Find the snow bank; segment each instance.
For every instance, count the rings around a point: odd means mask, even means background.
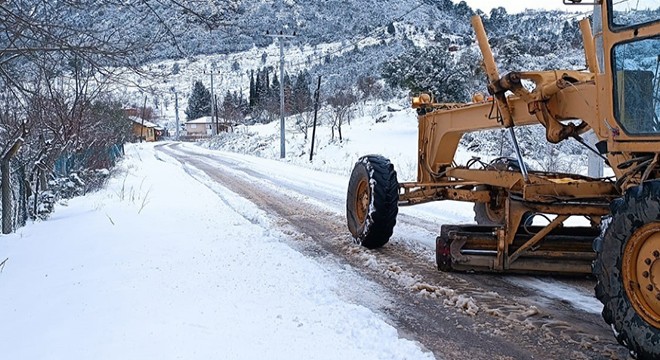
[[[369,309],[347,302],[340,292],[336,273],[343,271],[326,264],[322,266],[288,247],[271,231],[229,209],[210,189],[190,178],[180,166],[159,160],[154,155],[152,145],[140,144],[127,148],[127,156],[106,190],[61,204],[49,221],[36,223],[0,240],[0,257],[9,259],[0,275],[0,337],[3,341],[3,357],[19,359],[171,359],[175,358],[276,359],[411,359],[434,358],[412,341],[399,338],[397,331]]]

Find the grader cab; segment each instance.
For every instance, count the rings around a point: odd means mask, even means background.
[[[444,271],[512,272],[560,274],[594,274],[597,281],[596,296],[604,304],[603,317],[613,327],[618,340],[640,359],[660,359],[660,3],[656,0],[623,1],[599,0],[592,3],[604,26],[593,36],[588,18],[581,23],[587,66],[585,71],[563,70],[499,73],[480,16],[473,17],[472,22],[488,79],[489,98],[476,97],[472,103],[443,105],[426,93],[412,100],[419,120],[417,181],[398,183],[393,165],[380,155],[367,155],[358,160],[351,175],[347,197],[347,217],[349,230],[358,242],[369,249],[386,245],[393,232],[399,207],[433,201],[450,200],[474,202],[476,224],[442,226],[436,241],[437,267]],[[542,124],[547,142],[577,141],[602,158],[614,175],[608,178],[597,178],[574,174],[533,171],[528,169],[517,141],[514,127]],[[459,165],[455,157],[460,140],[465,133],[487,129],[505,129],[513,145],[515,156],[486,162],[477,159]],[[584,133],[592,131],[598,141],[592,144],[584,140]],[[567,221],[576,217],[583,221]],[[567,0],[578,4],[582,0]]]

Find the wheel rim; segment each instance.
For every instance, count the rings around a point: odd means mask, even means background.
[[[660,328],[660,222],[655,222],[643,226],[632,235],[625,247],[623,256],[622,267],[623,283],[627,294],[636,312],[648,323],[656,328]]]
[[[366,221],[369,205],[370,191],[370,187],[368,181],[363,179],[359,183],[357,189],[355,207],[355,211],[359,223],[362,224]]]

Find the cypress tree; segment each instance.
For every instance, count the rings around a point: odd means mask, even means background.
[[[310,79],[309,74],[305,71],[301,71],[296,78],[295,84],[293,88],[293,92],[292,96],[293,100],[293,106],[292,110],[294,114],[297,113],[301,113],[308,110],[312,102],[312,95],[309,87]]]
[[[260,105],[263,98],[262,96],[263,94],[263,87],[261,78],[261,71],[258,71],[257,74],[255,83],[254,106],[258,106]]]
[[[267,94],[268,93],[270,92],[270,84],[269,73],[268,69],[265,69],[265,82],[263,85],[264,88]]]
[[[286,72],[284,75],[283,84],[284,90],[285,112],[287,114],[291,114],[293,105],[293,86],[290,77]]]
[[[279,104],[280,84],[278,74],[274,73],[270,89],[269,100],[268,102],[269,106],[269,111],[274,113],[279,112]]]
[[[276,72],[273,77],[273,78],[271,86],[271,91],[274,96],[279,96],[280,83]]]
[[[254,75],[254,71],[252,69],[250,72],[250,79],[249,100],[249,108],[251,109],[254,107],[256,98],[256,91]]]

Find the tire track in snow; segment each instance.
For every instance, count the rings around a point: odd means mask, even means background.
[[[284,181],[272,182],[268,175],[223,159],[218,156],[206,157],[202,154],[172,145],[158,148],[189,166],[194,166],[225,187],[246,198],[277,218],[280,226],[292,228],[290,232],[301,250],[315,256],[337,255],[370,279],[387,286],[399,300],[397,307],[383,309],[400,329],[422,343],[440,358],[538,358],[557,357],[593,359],[598,358],[627,358],[626,350],[617,345],[600,316],[577,311],[566,304],[553,304],[549,308],[535,307],[529,298],[537,295],[532,291],[518,287],[496,275],[443,273],[437,271],[427,249],[422,247],[418,249],[395,239],[382,249],[369,250],[353,244],[345,228],[343,216],[327,207],[320,209],[291,192],[306,190],[299,187],[292,189],[275,189],[288,186]],[[408,226],[415,226],[415,217],[406,216],[399,220]],[[422,222],[424,227],[434,226],[432,222]],[[308,192],[302,192],[306,196],[315,197]]]

